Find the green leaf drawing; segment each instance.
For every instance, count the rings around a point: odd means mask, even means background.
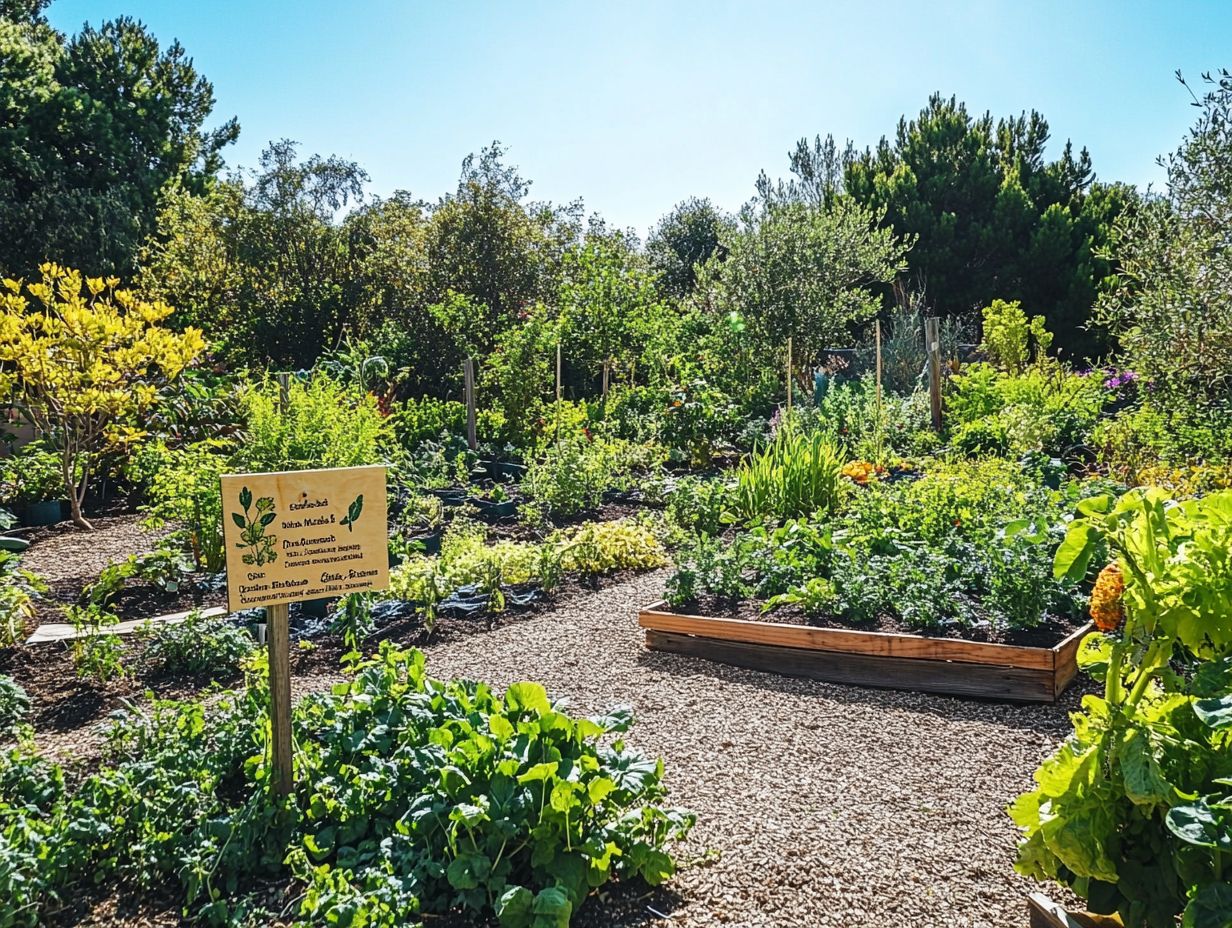
[[[359,494],[349,506],[347,515],[342,519],[340,524],[346,525],[349,531],[353,531],[353,526],[360,516],[363,508],[363,494]]]

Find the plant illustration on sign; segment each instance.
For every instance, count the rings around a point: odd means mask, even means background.
[[[340,524],[346,525],[349,531],[353,531],[353,527],[360,516],[362,512],[364,499],[363,494],[359,494],[350,505],[346,516],[342,519]]]
[[[275,548],[276,536],[266,533],[266,528],[276,519],[273,497],[261,497],[255,501],[255,513],[249,513],[253,506],[253,496],[251,490],[245,485],[239,495],[239,502],[243,509],[243,513],[233,512],[231,516],[234,522],[241,530],[240,541],[236,546],[241,549],[249,549],[242,557],[243,564],[261,566],[276,561],[277,555]]]

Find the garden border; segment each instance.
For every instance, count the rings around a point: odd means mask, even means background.
[[[661,599],[639,611],[639,625],[646,630],[647,649],[695,656],[727,664],[844,684],[919,691],[1024,702],[1055,702],[1077,674],[1076,654],[1083,638],[1093,629],[1088,623],[1048,649],[898,633],[876,632],[690,615],[671,611]]]

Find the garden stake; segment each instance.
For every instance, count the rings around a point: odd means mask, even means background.
[[[876,375],[876,395],[879,414],[882,408],[882,358],[881,335],[881,323],[879,319],[875,321],[874,333],[875,339]]]
[[[931,416],[933,429],[939,433],[942,429],[943,420],[942,415],[941,376],[942,370],[940,348],[939,317],[930,317],[925,320],[925,336],[928,365]]]
[[[291,692],[289,658],[289,608],[286,603],[266,606],[267,620],[266,634],[268,651],[273,785],[276,795],[289,796],[293,788],[293,764],[291,722]],[[280,372],[277,377],[279,386],[279,404],[283,414],[288,413],[290,373]]]
[[[786,411],[789,416],[792,409],[792,377],[793,373],[792,366],[792,337],[788,335],[786,353],[786,379],[787,383],[786,404]]]
[[[474,366],[474,359],[468,357],[464,362],[465,399],[467,410],[467,439],[469,448],[473,451],[477,450],[476,414],[475,399]]]

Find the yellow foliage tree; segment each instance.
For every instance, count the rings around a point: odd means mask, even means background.
[[[206,348],[201,331],[191,328],[179,333],[160,325],[174,310],[164,303],[146,301],[119,286],[118,278],[85,278],[77,271],[49,263],[40,266],[41,281],[29,283],[6,278],[0,291],[0,395],[19,406],[32,424],[62,451],[62,477],[75,524],[92,529],[81,510],[93,468],[109,447],[141,437],[140,417],[157,402],[160,389],[172,380]]]

